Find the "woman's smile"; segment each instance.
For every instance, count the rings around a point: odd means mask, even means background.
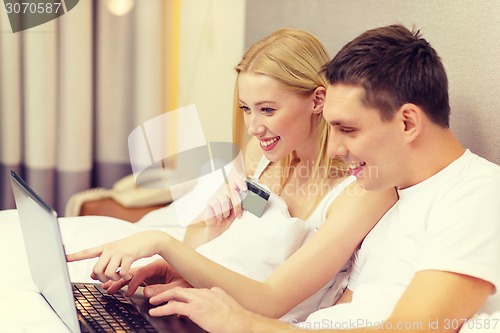
[[[261,148],[265,151],[269,151],[273,149],[281,138],[280,136],[276,136],[276,137],[268,139],[259,139]]]

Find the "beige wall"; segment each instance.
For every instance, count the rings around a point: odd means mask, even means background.
[[[245,0],[181,0],[180,42],[179,107],[195,103],[208,141],[231,141],[231,124],[234,81],[236,77],[233,70],[243,54],[244,36],[244,20]]]
[[[367,29],[394,23],[402,23],[408,26],[416,25],[441,56],[446,67],[450,83],[450,95],[452,110],[451,125],[454,132],[464,145],[474,152],[500,164],[500,136],[498,132],[500,128],[500,80],[498,76],[500,72],[500,1],[496,0],[370,0],[253,0],[247,2],[245,45],[249,45],[279,27],[294,27],[306,29],[317,35],[325,44],[333,55],[347,42]]]

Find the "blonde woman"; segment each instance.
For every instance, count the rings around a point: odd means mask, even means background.
[[[176,282],[169,285],[159,284],[145,288],[146,296],[151,297],[174,285],[188,283],[195,287],[221,287],[247,309],[269,317],[291,320],[302,320],[311,312],[336,302],[345,285],[351,257],[365,236],[397,199],[396,191],[367,192],[360,188],[341,162],[328,157],[326,151],[330,133],[329,128],[322,116],[327,82],[321,73],[322,66],[330,59],[323,45],[310,33],[293,29],[281,29],[251,46],[236,68],[234,131],[238,141],[242,141],[245,126],[250,137],[244,149],[245,174],[272,191],[268,211],[259,219],[247,212],[242,212],[237,192],[245,189],[244,183],[232,177],[230,194],[219,193],[210,203],[208,210],[215,216],[190,228],[183,244],[160,231],[146,231],[105,245],[68,255],[68,261],[100,257],[93,269],[92,277],[101,281],[110,293],[128,284],[130,294],[141,284]],[[252,276],[253,266],[268,260],[291,242],[302,246],[281,256],[279,264],[261,279]],[[157,254],[163,258],[141,268],[130,269],[133,262],[140,258],[149,257]],[[259,246],[269,246],[269,251],[259,256]],[[290,237],[279,237],[304,225],[302,232],[290,232]],[[266,238],[269,243],[261,245],[261,238]],[[198,247],[198,252],[189,247]]]

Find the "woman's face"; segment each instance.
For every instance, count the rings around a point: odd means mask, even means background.
[[[321,117],[322,105],[324,98],[324,88],[319,88],[313,93],[307,96],[300,95],[285,89],[283,85],[276,80],[265,75],[247,72],[238,74],[239,103],[244,115],[244,121],[250,135],[256,137],[259,141],[264,154],[270,161],[277,162],[295,150],[301,159],[314,158],[317,151],[317,143],[313,134]]]

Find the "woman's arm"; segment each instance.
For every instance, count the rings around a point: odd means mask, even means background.
[[[221,287],[247,309],[269,317],[279,318],[302,301],[312,295],[329,281],[341,268],[353,253],[364,237],[384,214],[397,200],[396,192],[392,189],[384,192],[368,192],[360,188],[357,184],[353,183],[340,194],[329,207],[327,219],[323,225],[300,249],[275,270],[266,282],[259,282],[229,270],[207,259],[193,251],[186,250],[182,244],[173,239],[169,240],[160,253],[190,284],[196,287],[210,288],[216,286]]]
[[[214,239],[223,233],[230,225],[234,219],[234,215],[232,214],[226,219],[222,223],[210,225],[208,225],[204,219],[204,212],[195,220],[201,220],[201,222],[194,223],[188,226],[183,240],[183,243],[191,248],[195,249],[200,246]]]
[[[93,270],[93,277],[105,282],[111,279],[116,281],[121,279],[130,280],[132,276],[129,271],[131,265],[136,259],[159,254],[181,275],[194,287],[210,288],[216,286],[222,288],[247,309],[269,317],[280,317],[302,301],[312,295],[329,281],[341,268],[350,257],[365,236],[383,215],[396,201],[396,190],[389,190],[382,192],[367,192],[354,183],[344,190],[334,201],[328,209],[327,219],[321,228],[294,254],[275,270],[265,282],[259,282],[237,273],[215,263],[165,233],[158,231],[146,231],[106,245],[76,253],[68,256],[68,261],[78,260],[100,256]]]

